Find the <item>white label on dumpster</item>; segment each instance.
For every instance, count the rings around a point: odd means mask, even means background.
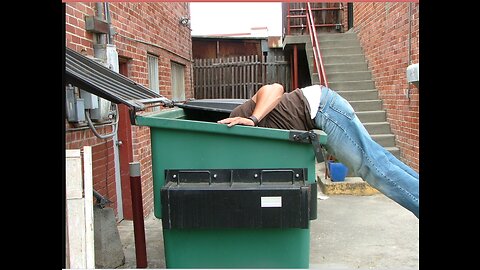
[[[282,197],[278,196],[273,196],[269,197],[261,197],[261,207],[282,207]]]

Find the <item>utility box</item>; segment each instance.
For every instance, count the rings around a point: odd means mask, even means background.
[[[416,85],[417,87],[419,83],[419,65],[418,63],[416,64],[412,64],[408,66],[406,71],[407,81]]]
[[[66,86],[66,108],[67,120],[70,122],[80,122],[85,121],[85,111],[84,113],[85,108],[84,99],[80,98],[77,97],[75,93],[75,87],[71,86]]]
[[[194,102],[175,108],[154,113],[136,116],[137,125],[150,127],[153,177],[154,207],[155,216],[162,219],[166,267],[171,268],[309,268],[310,220],[316,219],[317,184],[315,173],[315,154],[311,142],[291,139],[306,132],[255,127],[241,126],[228,127],[215,121],[229,116],[229,111],[240,103],[224,102],[217,106],[209,103]],[[326,133],[317,137],[319,143],[326,144]]]

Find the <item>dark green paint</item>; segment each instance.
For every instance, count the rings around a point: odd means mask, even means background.
[[[164,169],[210,169],[251,168],[308,168],[308,182],[315,182],[315,158],[312,144],[289,141],[289,131],[285,130],[242,126],[228,127],[222,124],[184,119],[183,109],[172,109],[149,115],[138,115],[136,119],[138,126],[150,126],[152,159],[154,203],[154,213],[157,218],[161,218],[161,209],[160,190],[165,182]],[[174,229],[172,230],[163,230],[164,235],[165,255],[167,267],[173,268],[308,268],[309,256],[309,229],[210,229],[186,230]],[[323,145],[326,141],[326,134],[319,138]]]

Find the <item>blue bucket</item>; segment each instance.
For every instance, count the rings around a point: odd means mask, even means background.
[[[348,172],[348,167],[346,167],[343,163],[337,162],[329,162],[329,168],[331,180],[335,182],[344,181],[346,176]]]

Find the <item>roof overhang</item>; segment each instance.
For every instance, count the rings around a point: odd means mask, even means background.
[[[74,85],[86,91],[117,104],[124,104],[136,111],[145,109],[144,103],[162,102],[168,105],[171,101],[157,93],[116,72],[93,60],[69,48],[66,48],[65,73],[65,83]]]

